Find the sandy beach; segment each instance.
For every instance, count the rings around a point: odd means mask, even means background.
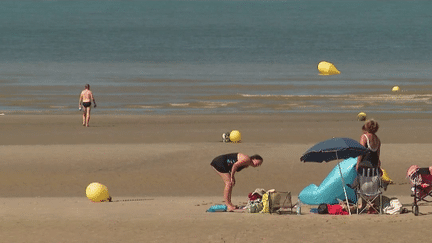
[[[300,190],[312,183],[319,184],[337,163],[301,163],[299,159],[303,152],[317,142],[333,137],[349,137],[359,140],[362,123],[356,120],[356,114],[325,114],[317,113],[277,115],[172,115],[166,116],[100,115],[94,113],[89,128],[82,127],[80,115],[0,115],[0,153],[2,158],[0,168],[0,234],[3,242],[235,242],[285,242],[292,240],[303,242],[361,242],[366,240],[386,242],[405,242],[409,240],[422,240],[431,234],[425,225],[432,213],[432,207],[420,205],[421,216],[416,217],[411,213],[399,215],[370,215],[334,216],[310,214],[308,209],[314,206],[305,206],[302,215],[270,215],[239,213],[205,213],[211,205],[222,203],[223,182],[209,165],[212,159],[221,153],[238,152],[249,154],[260,154],[265,160],[260,168],[249,168],[236,175],[237,183],[233,192],[233,203],[240,205],[246,203],[248,193],[260,188],[292,192],[294,202]],[[406,114],[370,114],[368,118],[375,118],[380,124],[378,135],[383,143],[381,157],[384,168],[394,182],[383,195],[396,197],[411,211],[410,185],[404,175],[409,165],[430,166],[429,158],[432,154],[430,115]],[[107,186],[114,202],[110,203],[92,203],[85,197],[85,187],[92,182],[99,182]],[[221,134],[234,129],[242,132],[242,143],[221,143]]]

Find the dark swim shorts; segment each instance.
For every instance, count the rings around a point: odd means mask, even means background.
[[[87,108],[91,106],[91,102],[83,102],[82,105]]]
[[[218,172],[223,173],[230,173],[230,168],[226,168],[228,167],[224,161],[224,156],[218,156],[211,162],[211,166],[215,168]]]
[[[211,163],[211,167],[212,165],[218,172],[223,173],[230,173],[233,166],[233,165],[237,160],[238,153],[233,153],[229,154],[226,154],[215,157]],[[244,168],[239,168],[238,167],[237,172],[241,170]]]

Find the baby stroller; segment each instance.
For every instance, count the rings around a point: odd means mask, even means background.
[[[411,165],[407,171],[407,176],[409,179],[412,186],[411,190],[413,195],[411,195],[414,199],[412,211],[416,217],[419,213],[418,203],[419,201],[432,202],[432,201],[425,199],[429,196],[432,196],[432,167],[420,168],[416,165]]]

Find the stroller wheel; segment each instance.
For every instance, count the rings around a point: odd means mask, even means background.
[[[412,207],[412,211],[415,216],[418,216],[419,214],[419,210],[418,205],[413,205]]]

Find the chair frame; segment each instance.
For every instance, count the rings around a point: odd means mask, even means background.
[[[381,177],[377,168],[369,168],[366,173],[368,173],[366,176],[365,172],[365,170],[363,175],[358,174],[357,176],[357,180],[358,180],[362,179],[359,177],[372,178],[370,177],[377,178],[378,187],[376,192],[371,194],[367,193],[364,193],[361,188],[361,182],[360,180],[356,189],[357,199],[356,208],[357,206],[357,214],[361,214],[362,213],[366,211],[364,210],[371,208],[377,213],[381,214],[383,213],[382,200],[382,196],[383,192],[382,191],[383,185]],[[361,209],[359,208],[359,204],[360,200],[366,201],[366,205],[362,205]],[[377,170],[374,175],[370,176],[371,169],[376,170]],[[377,207],[374,205],[374,201],[376,200],[379,199],[379,204]]]
[[[419,168],[416,172],[409,176],[410,182],[412,186],[414,189],[413,193],[411,196],[413,197],[414,201],[412,205],[412,211],[415,216],[419,216],[419,207],[418,202],[422,201],[427,202],[432,202],[432,201],[425,198],[430,197],[432,197],[432,190],[428,191],[421,187],[422,182],[421,175],[424,174],[430,174],[429,168]],[[421,196],[417,196],[421,193],[423,193],[423,195]],[[429,183],[426,184],[430,184],[430,181]]]
[[[292,213],[295,205],[292,204],[291,192],[278,192],[274,191],[276,192],[268,192],[269,210],[270,214],[275,213],[281,214],[288,211],[284,211],[287,209],[291,211],[289,212]],[[285,194],[287,195],[280,198],[282,199],[283,197],[283,201],[281,205],[279,200],[279,202],[275,202],[275,196],[278,194]]]

